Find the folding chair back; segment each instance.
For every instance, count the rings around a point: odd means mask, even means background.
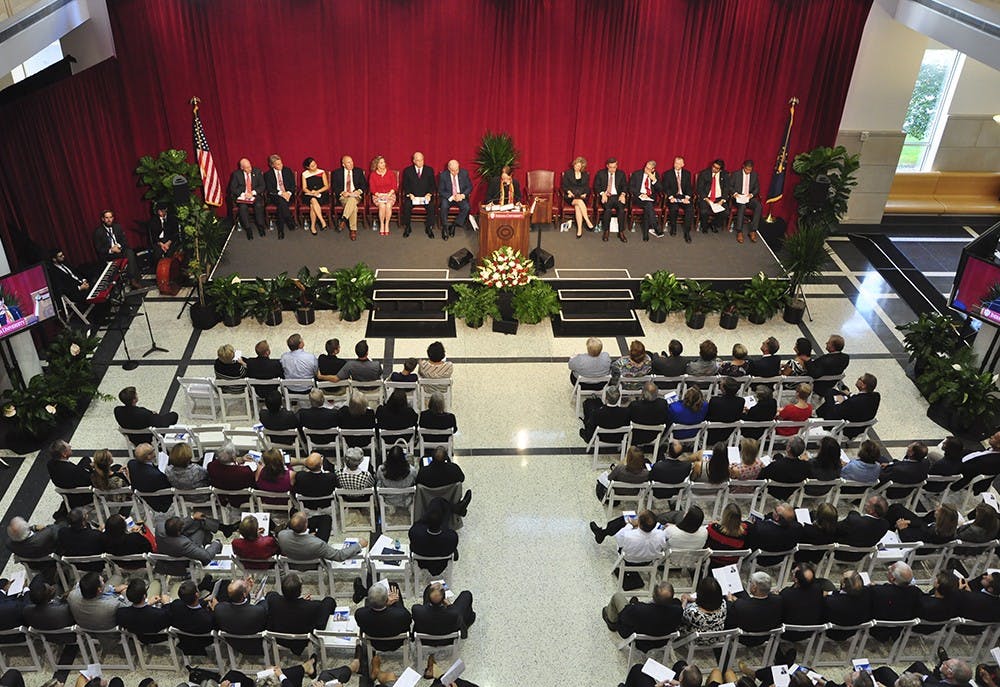
[[[583,419],[583,402],[585,396],[595,396],[600,395],[611,379],[610,375],[588,377],[578,376],[572,392],[575,408],[576,417]]]
[[[638,446],[648,448],[652,452],[648,458],[648,462],[653,463],[657,462],[661,446],[664,432],[666,431],[666,424],[661,424],[651,425],[631,422],[629,429],[627,442],[629,446]]]
[[[315,380],[311,379],[280,379],[279,384],[282,395],[284,406],[286,410],[293,411],[300,407],[309,407],[309,401],[308,397],[309,391],[315,386]]]
[[[402,488],[377,487],[376,494],[378,501],[381,527],[383,532],[396,531],[408,531],[414,521],[414,514],[416,486]],[[404,517],[401,522],[393,522],[392,515],[400,515],[401,513]]]
[[[40,641],[48,666],[54,670],[74,670],[85,669],[89,663],[89,653],[78,626],[74,625],[52,630],[43,630],[32,627],[27,628],[30,635]],[[75,644],[77,649],[75,656],[69,652],[63,653],[65,646]],[[69,662],[60,661],[65,654]]]
[[[408,403],[418,414],[421,410],[418,387],[418,382],[394,382],[387,379],[384,381],[385,395],[387,399],[395,390],[400,389],[406,393]]]
[[[87,650],[88,663],[101,665],[102,669],[135,671],[135,665],[128,639],[125,632],[118,628],[111,630],[103,631],[85,630],[77,625],[77,632]],[[121,647],[122,655],[119,663],[109,659],[106,650],[114,645]]]
[[[216,379],[215,384],[219,391],[220,406],[222,421],[227,423],[237,421],[254,422],[257,418],[255,411],[255,394],[246,379],[230,380]]]
[[[0,646],[4,647],[0,654],[0,671],[5,671],[14,668],[22,672],[34,672],[43,670],[42,663],[33,638],[29,633],[27,627],[23,626],[0,631]],[[24,647],[27,651],[31,664],[15,664],[10,661],[11,656],[9,652],[19,647]]]
[[[461,632],[458,631],[443,635],[433,635],[425,633],[414,632],[413,636],[416,653],[416,665],[426,665],[426,654],[434,654],[437,660],[439,654],[447,650],[451,656],[451,660],[458,658],[461,646]]]
[[[211,632],[202,634],[186,632],[171,626],[167,630],[177,653],[182,656],[186,656],[184,653],[182,644],[187,643],[189,644],[198,641],[211,640],[206,647],[206,652],[210,652],[208,658],[214,658],[216,670],[221,673],[225,672],[225,665],[218,637],[216,632]]]
[[[178,377],[177,381],[184,393],[185,399],[185,417],[192,419],[203,419],[211,421],[219,421],[221,417],[221,403],[218,391],[212,378]]]
[[[638,662],[642,661],[642,656],[650,656],[654,654],[659,657],[659,662],[665,665],[669,663],[674,641],[680,637],[680,633],[676,631],[666,635],[657,636],[635,633],[626,638],[618,647],[619,651],[628,649],[627,665],[631,666]],[[633,654],[639,654],[638,661],[633,660]],[[638,643],[642,643],[644,648],[639,648]]]
[[[450,378],[420,378],[417,383],[419,392],[420,408],[422,409],[427,407],[433,393],[441,393],[444,398],[445,404],[445,411],[449,411],[452,407],[452,394],[453,380]]]
[[[371,532],[376,530],[376,517],[375,494],[374,488],[356,490],[337,488],[334,493],[338,506],[341,531],[350,531]],[[352,511],[362,513],[367,516],[361,525],[349,522],[349,515]]]
[[[434,429],[418,427],[418,446],[420,455],[425,456],[431,454],[437,447],[443,447],[447,450],[449,458],[454,456],[454,429]]]
[[[600,469],[606,465],[606,458],[602,458],[602,449],[615,449],[618,455],[616,461],[623,464],[629,442],[630,432],[629,428],[608,429],[597,427],[585,450],[592,454],[592,469]]]

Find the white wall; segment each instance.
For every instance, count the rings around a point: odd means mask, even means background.
[[[949,115],[987,115],[991,117],[996,114],[1000,114],[1000,71],[971,58],[967,58],[958,83],[949,111]]]

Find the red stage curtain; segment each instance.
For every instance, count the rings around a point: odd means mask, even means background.
[[[755,158],[765,189],[786,121],[788,97],[800,97],[791,144],[792,153],[834,141],[870,0],[622,0],[475,0],[326,2],[322,0],[266,1],[113,0],[110,4],[118,61],[99,68],[106,78],[81,75],[32,101],[32,112],[11,112],[26,140],[13,143],[4,152],[43,148],[37,167],[80,165],[75,137],[84,131],[96,159],[81,163],[115,178],[100,190],[61,171],[42,173],[36,186],[59,179],[42,198],[53,206],[44,214],[30,208],[30,174],[3,169],[1,201],[31,236],[45,236],[38,222],[48,214],[64,218],[56,233],[94,224],[94,207],[110,202],[127,221],[145,218],[131,174],[138,156],[173,146],[191,150],[190,96],[202,97],[201,115],[223,180],[242,155],[264,169],[268,153],[279,152],[294,169],[307,154],[332,170],[347,153],[364,169],[375,154],[385,155],[391,168],[401,169],[418,148],[436,170],[454,156],[468,166],[485,129],[509,131],[522,153],[521,169],[546,168],[562,171],[577,154],[588,158],[592,172],[613,154],[629,172],[653,157],[667,170],[675,154],[683,154],[694,173],[719,156],[734,170],[745,157]],[[64,131],[50,130],[38,116],[48,105],[79,99],[71,117],[48,114]]]

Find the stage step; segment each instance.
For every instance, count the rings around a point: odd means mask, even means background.
[[[561,314],[552,319],[553,334],[558,337],[605,336],[642,336],[644,332],[634,310],[634,299],[632,291],[628,289],[561,289],[557,291],[562,308]]]
[[[372,295],[373,306],[370,311],[366,335],[372,337],[417,338],[439,338],[456,336],[454,318],[443,310],[448,301],[449,291],[445,288],[391,288],[389,289],[376,289]]]

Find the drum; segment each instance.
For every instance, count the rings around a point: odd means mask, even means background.
[[[167,295],[172,296],[177,294],[180,290],[181,270],[182,257],[178,254],[173,255],[175,256],[161,258],[157,266],[157,287],[161,295]]]

